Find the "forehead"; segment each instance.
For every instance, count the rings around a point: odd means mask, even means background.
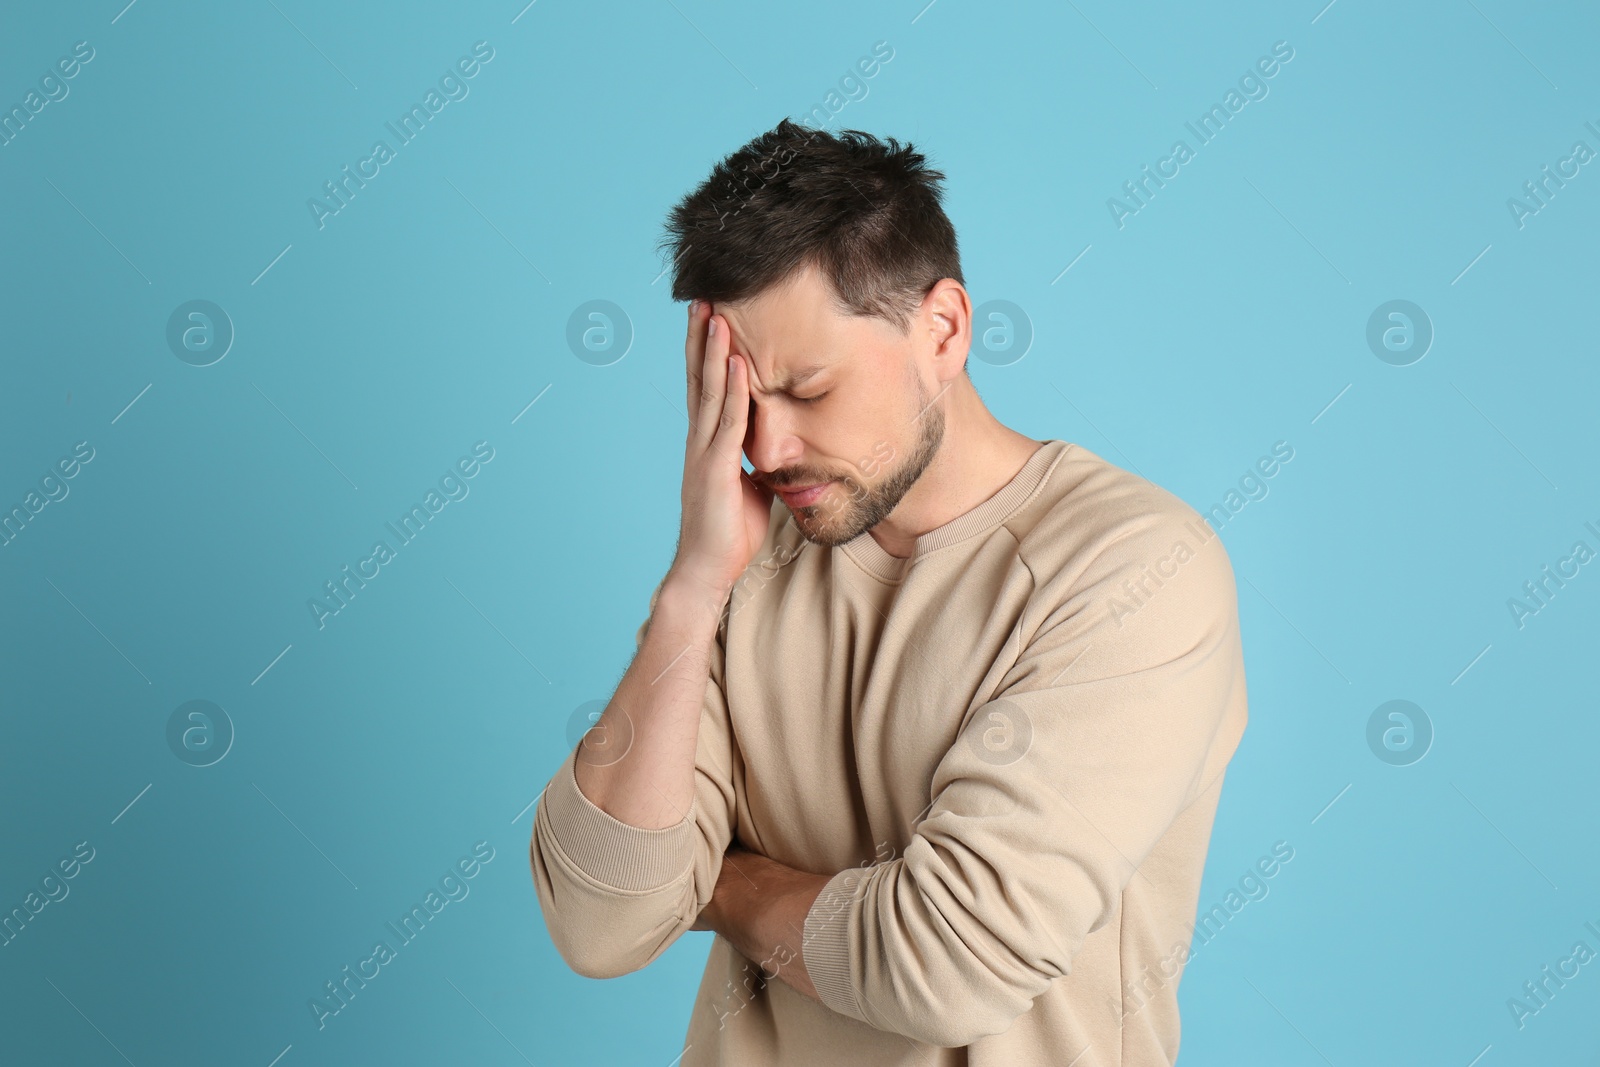
[[[781,285],[739,303],[716,305],[713,309],[727,319],[731,332],[731,351],[744,357],[751,368],[753,388],[763,393],[787,390],[838,364],[865,340],[861,319],[839,313],[826,282],[814,268],[808,267]]]

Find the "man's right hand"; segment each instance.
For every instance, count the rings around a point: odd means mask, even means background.
[[[739,356],[729,358],[731,334],[727,322],[706,301],[690,304],[686,342],[687,409],[689,414],[682,491],[682,517],[677,554],[668,576],[679,575],[698,592],[714,601],[719,611],[765,539],[774,492],[755,483],[743,469],[741,460],[749,410],[748,370]]]

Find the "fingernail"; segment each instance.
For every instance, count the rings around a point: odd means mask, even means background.
[[[730,376],[734,375],[736,371],[734,357],[730,356],[728,358],[728,371]]]
[[[717,323],[715,318],[713,318],[709,321],[708,330],[708,335],[715,335],[717,331]]]

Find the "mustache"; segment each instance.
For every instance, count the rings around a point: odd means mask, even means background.
[[[827,482],[842,480],[842,476],[833,476],[807,479],[795,477],[781,478],[770,476],[761,480],[760,484],[769,489],[780,489],[787,490],[792,488],[813,486]]]

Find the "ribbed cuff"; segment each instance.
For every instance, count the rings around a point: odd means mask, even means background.
[[[850,968],[851,925],[860,882],[870,872],[863,868],[849,868],[833,876],[815,899],[804,920],[802,955],[807,973],[823,1004],[835,1011],[874,1026],[861,1012],[855,993]]]
[[[653,829],[637,827],[621,822],[590,801],[579,789],[575,776],[576,748],[565,760],[548,785],[539,805],[554,843],[573,864],[595,881],[621,891],[640,892],[658,889],[687,875],[693,862],[697,831],[692,812],[675,826]]]

